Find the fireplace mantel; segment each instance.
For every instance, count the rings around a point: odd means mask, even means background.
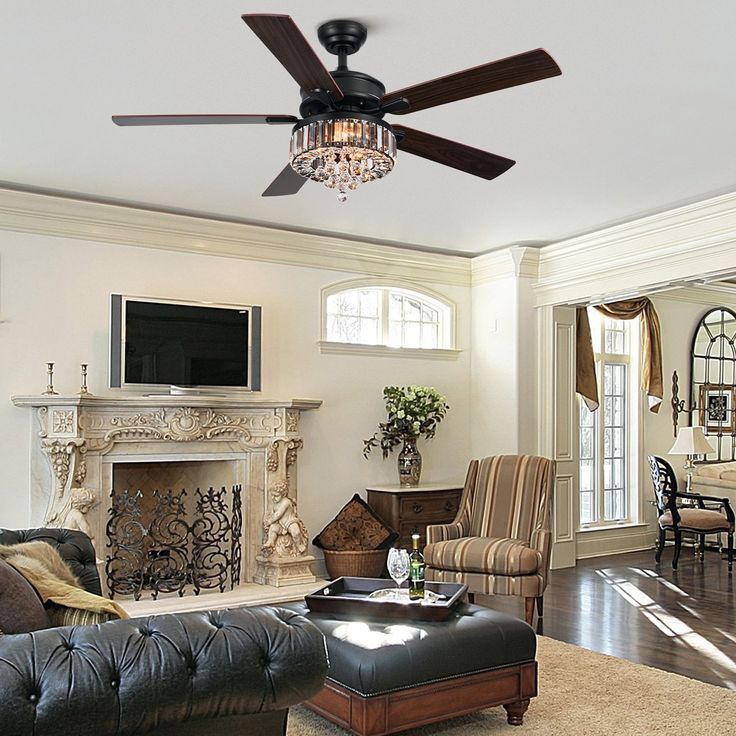
[[[160,463],[227,460],[233,464],[235,481],[243,486],[245,518],[243,528],[243,583],[252,581],[274,585],[296,584],[313,580],[310,568],[311,556],[278,553],[266,557],[262,554],[264,519],[269,513],[273,489],[286,483],[289,497],[297,504],[297,456],[303,442],[299,434],[300,412],[318,408],[322,401],[307,399],[272,400],[248,396],[192,395],[139,395],[43,394],[12,396],[14,405],[36,410],[31,437],[30,485],[31,489],[31,522],[38,525],[79,528],[93,536],[99,557],[104,557],[106,524],[113,488],[114,466],[119,463]]]
[[[69,406],[96,407],[122,407],[147,408],[152,406],[183,407],[228,407],[307,410],[318,408],[322,404],[321,400],[307,399],[272,400],[242,396],[191,394],[103,395],[79,394],[58,394],[18,395],[11,398],[12,402],[18,407]]]

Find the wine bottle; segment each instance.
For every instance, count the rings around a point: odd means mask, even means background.
[[[419,541],[420,537],[417,532],[412,535],[412,551],[410,555],[410,579],[409,596],[410,600],[416,600],[424,598],[425,578],[425,563],[423,554],[419,551]]]

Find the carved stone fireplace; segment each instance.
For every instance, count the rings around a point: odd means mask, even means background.
[[[243,516],[241,581],[281,586],[315,581],[310,565],[315,559],[305,553],[304,545],[279,537],[288,531],[273,523],[271,537],[263,531],[278,504],[287,504],[295,520],[291,528],[307,533],[297,516],[297,458],[303,443],[299,435],[300,412],[318,407],[322,402],[311,400],[267,401],[262,399],[202,396],[98,396],[78,394],[60,395],[14,396],[15,406],[34,408],[36,416],[31,442],[31,518],[33,525],[78,528],[92,536],[99,559],[105,559],[106,527],[113,490],[186,487],[191,494],[198,487],[242,485],[242,508]]]

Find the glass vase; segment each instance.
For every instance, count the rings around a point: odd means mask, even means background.
[[[416,437],[403,437],[403,446],[398,456],[398,465],[399,481],[401,486],[418,486],[421,474],[422,458],[416,446]]]

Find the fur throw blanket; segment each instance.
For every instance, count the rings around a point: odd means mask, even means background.
[[[66,564],[56,549],[47,543],[40,541],[34,541],[13,545],[0,545],[0,558],[19,571],[38,592],[44,604],[52,603],[62,607],[90,611],[101,614],[107,614],[112,618],[128,618],[128,614],[115,602],[88,592],[81,587],[79,581]]]

